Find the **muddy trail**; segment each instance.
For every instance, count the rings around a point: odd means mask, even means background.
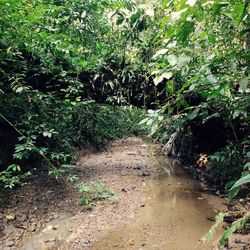
[[[225,208],[225,200],[210,194],[196,181],[191,179],[181,167],[177,166],[169,159],[163,156],[154,156],[154,148],[138,138],[127,138],[112,142],[105,151],[80,155],[75,171],[80,179],[76,182],[88,183],[95,180],[106,184],[113,193],[112,199],[96,202],[87,206],[79,206],[80,196],[78,192],[56,182],[48,177],[47,182],[34,184],[32,179],[23,186],[16,194],[8,193],[9,201],[6,205],[0,207],[1,227],[0,249],[7,250],[21,249],[26,250],[35,250],[56,249],[60,250],[73,249],[91,249],[95,250],[116,249],[153,249],[186,250],[199,249],[217,249],[216,245],[217,235],[213,243],[201,243],[201,238],[209,229],[213,223],[210,219]],[[36,188],[42,184],[42,188]]]

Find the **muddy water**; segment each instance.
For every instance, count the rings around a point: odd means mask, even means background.
[[[161,157],[157,159],[157,164],[162,170],[158,177],[152,180],[148,187],[147,198],[146,202],[142,206],[131,224],[122,226],[117,230],[109,232],[95,244],[93,245],[92,250],[128,249],[131,250],[135,249],[148,250],[174,250],[213,249],[216,243],[201,243],[200,239],[208,230],[213,223],[207,218],[215,216],[218,210],[223,210],[223,200],[209,194],[205,194],[199,183],[191,179],[186,174],[182,168],[178,167],[174,167],[171,161]]]

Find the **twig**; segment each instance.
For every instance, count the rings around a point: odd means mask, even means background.
[[[2,119],[8,123],[16,132],[23,136],[25,135],[21,132],[21,131],[16,128],[14,124],[13,124],[5,117],[1,114],[0,113],[0,117],[2,117]]]

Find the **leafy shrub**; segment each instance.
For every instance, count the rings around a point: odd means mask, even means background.
[[[224,190],[226,185],[230,182],[234,180],[236,180],[240,177],[243,170],[243,159],[241,151],[241,148],[234,145],[230,145],[226,147],[209,156],[209,160],[211,161],[211,166],[213,166],[204,173],[205,177],[210,185],[222,190]]]
[[[115,194],[114,193],[107,185],[105,182],[99,181],[93,181],[88,184],[82,183],[80,183],[76,184],[75,187],[81,194],[80,203],[82,205],[91,205],[93,202],[100,201],[107,199],[114,199]]]
[[[101,149],[103,145],[110,140],[124,136],[135,135],[140,135],[146,132],[138,123],[142,117],[144,112],[139,109],[131,107],[116,107],[97,104],[92,101],[78,102],[61,101],[41,94],[40,98],[37,102],[31,103],[27,113],[27,106],[18,106],[19,117],[20,121],[17,121],[19,134],[18,138],[19,143],[14,146],[13,162],[19,163],[20,166],[25,166],[28,159],[39,159],[43,161],[44,165],[49,168],[49,173],[56,177],[66,172],[70,169],[68,164],[72,162],[74,153],[77,148],[85,148],[89,143]],[[15,183],[18,184],[21,177],[18,177],[12,167],[8,167],[8,169],[1,172],[1,181],[5,183],[5,186],[12,187]],[[7,114],[8,120],[14,118]],[[34,109],[39,105],[39,111]],[[13,130],[17,128],[13,124]],[[11,102],[8,98],[8,103]],[[10,179],[13,175],[13,180]],[[8,179],[10,183],[7,184]]]
[[[136,53],[127,53],[133,51],[134,44],[139,43],[141,32],[147,28],[147,23],[150,19],[143,10],[130,1],[126,0],[77,1],[36,1],[30,0],[25,2],[14,0],[9,1],[3,0],[0,4],[0,8],[3,13],[0,17],[0,152],[0,170],[1,182],[10,187],[21,182],[21,177],[18,173],[24,174],[38,164],[49,169],[49,173],[56,177],[68,171],[73,159],[74,151],[78,148],[84,148],[88,143],[100,148],[109,140],[119,137],[134,134],[138,135],[144,132],[138,124],[144,111],[129,107],[114,107],[95,103],[91,101],[92,97],[100,102],[123,105],[130,104],[130,97],[135,91],[142,100],[143,86],[136,80],[146,78],[139,73],[144,72],[142,63],[135,63]],[[17,171],[12,166],[19,166],[22,171]]]

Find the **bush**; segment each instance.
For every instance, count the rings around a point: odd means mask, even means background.
[[[16,184],[20,184],[22,178],[17,177],[19,174],[25,176],[24,172],[30,170],[27,166],[27,161],[36,163],[28,165],[37,167],[38,161],[43,163],[42,165],[49,169],[49,173],[57,176],[69,170],[69,166],[73,161],[74,152],[79,149],[84,148],[90,144],[100,149],[106,143],[110,140],[124,136],[144,134],[146,132],[138,124],[141,119],[144,112],[142,110],[131,107],[117,107],[98,104],[92,101],[78,101],[60,100],[50,95],[32,91],[24,93],[18,98],[12,98],[12,94],[3,99],[1,105],[4,107],[9,106],[13,107],[12,113],[6,111],[2,115],[4,119],[2,122],[5,126],[5,132],[0,135],[1,139],[9,137],[14,139],[10,141],[5,141],[5,147],[1,144],[1,151],[7,160],[1,162],[0,182],[3,182],[6,187],[12,187]],[[18,166],[18,171],[14,170],[7,165]],[[3,150],[7,148],[10,150]]]
[[[220,189],[224,190],[225,187],[227,183],[237,180],[240,177],[243,170],[243,159],[241,153],[240,147],[238,147],[234,145],[230,145],[226,147],[217,152],[210,156],[210,159],[212,168],[211,168],[205,173],[205,177],[210,185]]]

